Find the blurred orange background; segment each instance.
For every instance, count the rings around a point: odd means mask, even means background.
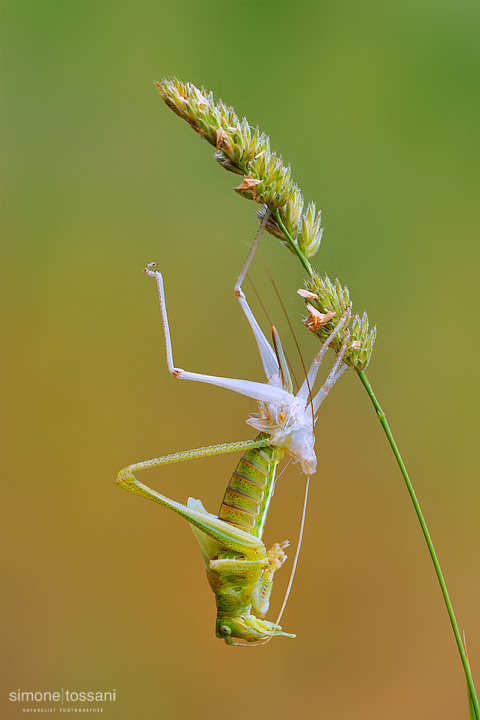
[[[448,720],[467,717],[466,687],[449,622],[421,533],[403,482],[365,391],[351,370],[323,405],[316,432],[319,469],[312,482],[304,545],[292,594],[282,623],[297,639],[278,638],[257,651],[229,648],[214,637],[214,601],[192,533],[180,517],[115,487],[115,473],[128,463],[187,448],[253,437],[244,421],[256,404],[219,388],[175,382],[166,369],[155,289],[141,269],[155,259],[164,273],[176,364],[194,371],[262,380],[256,348],[232,292],[239,265],[256,231],[255,208],[230,190],[238,182],[211,159],[212,150],[162,104],[150,81],[173,75],[206,87],[272,136],[272,147],[282,154],[307,198],[323,209],[325,233],[315,266],[348,285],[356,309],[378,325],[378,337],[368,374],[404,455],[437,548],[461,629],[465,630],[473,672],[480,670],[478,554],[478,249],[475,199],[478,188],[478,5],[468,2],[200,2],[2,2],[2,454],[2,719],[21,718],[21,704],[8,701],[11,690],[116,690],[117,702],[104,706],[104,717],[177,720],[257,717],[266,720]],[[230,455],[146,472],[141,479],[181,502],[192,494],[215,513],[236,460]],[[308,363],[318,346],[299,321],[305,307],[295,293],[303,280],[300,264],[270,235],[261,250],[278,284]],[[304,477],[292,465],[279,482],[264,536],[266,544],[298,536]],[[252,278],[300,373],[292,341],[262,263],[257,261]],[[289,565],[277,575],[269,618],[274,619],[287,583]],[[269,326],[251,290],[248,294],[265,330]]]

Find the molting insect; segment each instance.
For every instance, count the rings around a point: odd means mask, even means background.
[[[274,575],[287,558],[284,551],[289,542],[276,543],[268,552],[261,539],[275,485],[277,466],[286,453],[298,461],[304,473],[309,477],[315,472],[314,431],[315,416],[321,404],[334,384],[347,368],[343,360],[350,338],[348,331],[326,380],[315,396],[311,391],[319,368],[331,342],[350,320],[350,307],[342,316],[316,356],[299,391],[294,395],[292,381],[278,333],[272,327],[272,345],[268,342],[250,308],[241,287],[258,245],[268,217],[267,213],[235,286],[235,293],[256,340],[266,377],[265,383],[193,373],[176,367],[174,363],[162,275],[151,262],[145,269],[146,274],[156,280],[163,326],[168,370],[176,378],[213,384],[253,398],[258,401],[258,413],[246,422],[261,432],[256,439],[218,445],[180,452],[129,465],[118,473],[117,483],[130,491],[148,498],[174,511],[188,521],[200,546],[209,582],[216,597],[217,607],[216,635],[228,644],[235,644],[234,637],[249,643],[267,640],[276,635],[286,635],[278,624],[263,619],[268,609]],[[174,501],[138,481],[134,473],[140,470],[187,460],[237,451],[244,452],[229,482],[217,517],[206,511],[200,500],[189,499],[186,505]]]

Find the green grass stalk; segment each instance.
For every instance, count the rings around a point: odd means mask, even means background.
[[[313,269],[309,261],[301,251],[297,244],[293,240],[288,230],[282,220],[280,214],[278,210],[274,210],[272,213],[279,227],[280,227],[288,241],[290,246],[295,254],[297,255],[304,268],[311,278],[313,275]]]
[[[367,378],[364,371],[356,370],[358,375],[375,409],[380,422],[384,430],[405,482],[424,536],[435,570],[451,623],[466,678],[469,698],[470,713],[474,720],[480,720],[480,709],[470,668],[448,591],[425,519],[422,512],[412,484],[388,423],[386,416],[379,403]],[[273,211],[275,218],[304,267],[312,278],[313,268],[295,244],[282,220],[278,211]]]
[[[429,531],[412,484],[388,423],[386,416],[379,403],[368,380],[364,371],[358,371],[358,375],[370,398],[396,459],[409,493],[429,551],[445,603],[452,627],[466,678],[469,694],[470,711],[476,713],[472,716],[477,720],[480,720],[480,711],[469,664],[447,588]]]
[[[348,289],[332,283],[326,275],[322,280],[316,275],[308,259],[319,250],[322,234],[320,225],[321,213],[317,213],[314,203],[310,203],[304,213],[304,200],[299,188],[292,180],[290,168],[285,166],[280,157],[271,151],[269,138],[258,129],[252,129],[245,118],[241,122],[235,112],[221,101],[214,103],[213,94],[173,78],[156,84],[158,91],[168,107],[189,123],[191,127],[216,148],[215,158],[226,170],[243,175],[245,180],[234,190],[244,197],[264,206],[275,221],[267,230],[281,240],[297,257],[313,282],[313,288],[325,297],[315,311],[321,312],[345,310],[349,300]],[[358,346],[344,361],[354,367],[373,404],[399,466],[417,515],[435,570],[445,602],[467,680],[470,720],[480,720],[480,710],[467,657],[447,589],[427,526],[417,498],[385,415],[378,402],[364,371],[369,361],[376,333],[375,329],[369,332],[368,319],[365,315],[353,317],[351,330],[357,333],[351,347]],[[322,333],[315,330],[317,335],[323,343]],[[319,294],[311,296],[320,300]],[[326,296],[326,306],[321,306]]]

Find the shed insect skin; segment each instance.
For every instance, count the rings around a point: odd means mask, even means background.
[[[236,282],[235,293],[255,337],[266,376],[265,383],[188,372],[174,366],[163,279],[154,262],[146,266],[145,273],[156,280],[163,326],[168,370],[176,378],[212,384],[229,389],[257,400],[259,413],[246,421],[261,433],[253,440],[228,443],[179,452],[130,465],[118,472],[117,485],[171,509],[189,522],[201,549],[209,583],[216,597],[217,608],[216,635],[230,645],[240,645],[234,639],[249,643],[263,642],[276,635],[296,636],[283,632],[279,624],[263,619],[267,613],[275,572],[285,563],[287,542],[275,543],[268,552],[261,539],[275,485],[277,466],[286,453],[299,462],[304,473],[309,477],[316,471],[316,458],[314,450],[314,419],[318,409],[331,388],[348,367],[342,362],[348,343],[348,334],[325,382],[313,399],[311,393],[320,366],[331,341],[350,319],[350,310],[342,317],[314,359],[304,382],[296,396],[277,330],[272,328],[273,348],[267,340],[249,306],[241,286],[255,253],[269,214],[264,219],[246,262]],[[240,451],[244,452],[229,482],[217,516],[208,513],[200,501],[192,498],[184,505],[168,498],[137,480],[135,476],[136,471],[192,459]]]

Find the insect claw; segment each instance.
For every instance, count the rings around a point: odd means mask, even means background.
[[[154,277],[157,269],[157,263],[155,262],[151,262],[144,268],[144,272],[150,277]]]

